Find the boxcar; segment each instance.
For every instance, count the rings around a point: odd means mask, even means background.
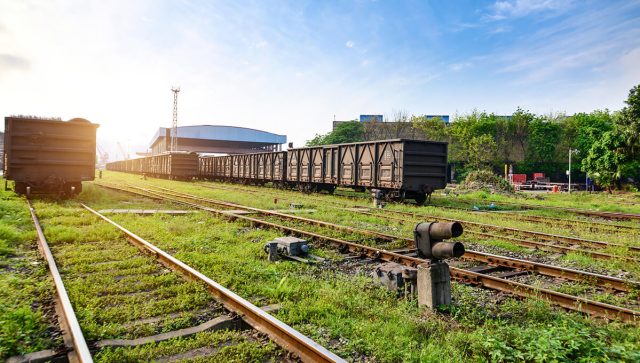
[[[396,139],[388,140],[353,143],[294,149],[289,149],[288,180],[297,182],[302,190],[332,190],[337,186],[351,187],[357,190],[376,190],[390,198],[397,199],[413,199],[421,205],[435,189],[444,188],[446,184],[447,150],[447,143],[426,141]]]
[[[223,156],[201,156],[199,166],[199,176],[204,179],[237,182],[248,184],[263,184],[271,182],[279,186],[285,184],[287,152],[270,152]]]
[[[190,180],[198,176],[199,164],[199,158],[197,153],[189,152],[168,152],[162,154],[139,158],[112,162],[107,164],[107,170],[149,175],[149,176],[172,179]]]
[[[98,125],[81,118],[75,118],[65,122],[60,120],[14,117],[5,117],[4,151],[4,165],[3,170],[6,180],[14,180],[14,190],[19,194],[29,194],[33,192],[68,195],[79,194],[82,190],[82,181],[89,181],[94,179],[96,158],[96,132]]]

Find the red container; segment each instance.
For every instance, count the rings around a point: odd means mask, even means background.
[[[539,178],[545,178],[545,174],[543,173],[534,173],[533,175],[533,179],[535,180]]]
[[[511,177],[511,183],[516,184],[524,184],[527,180],[527,175],[525,174],[512,174]]]

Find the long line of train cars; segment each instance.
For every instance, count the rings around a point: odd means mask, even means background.
[[[80,193],[82,189],[82,181],[94,180],[96,156],[96,132],[98,125],[81,118],[76,118],[65,122],[61,120],[16,116],[5,118],[3,174],[6,188],[8,179],[14,181],[14,190],[19,194],[43,193],[70,196]]]
[[[379,198],[384,197],[391,199],[413,199],[419,204],[424,203],[427,197],[436,189],[444,188],[446,184],[447,156],[447,143],[426,141],[395,139],[389,140],[363,142],[289,149],[285,151],[222,156],[211,156],[180,152],[168,153],[141,158],[107,163],[107,170],[144,174],[149,176],[188,180],[194,178],[260,185],[270,183],[277,187],[288,188],[296,188],[302,191],[325,191],[332,192],[338,186],[351,188],[362,191],[367,190],[376,190]]]

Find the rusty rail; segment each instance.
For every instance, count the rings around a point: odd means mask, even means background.
[[[580,225],[587,225],[587,228],[606,232],[618,229],[623,229],[631,231],[631,232],[640,231],[639,227],[601,222],[575,219],[561,218],[528,214],[514,213],[510,211],[489,211],[481,210],[477,211],[459,207],[438,205],[433,207],[445,209],[468,212],[479,214],[483,213],[488,214],[492,213],[501,217],[506,217],[515,220],[526,221],[551,225],[556,225],[561,224],[568,228]]]
[[[489,254],[477,251],[467,250],[463,258],[483,262],[488,262],[510,268],[518,268],[529,271],[535,271],[541,274],[556,277],[577,281],[596,282],[597,286],[610,287],[619,291],[629,292],[632,285],[640,289],[640,282],[628,281],[608,276],[528,261],[524,260]],[[209,199],[178,192],[170,190],[171,194],[232,208],[249,210],[268,215],[282,216],[293,220],[297,220],[315,225],[373,237],[388,241],[400,240],[406,242],[409,246],[413,246],[415,240],[404,237],[391,235],[375,231],[360,229],[328,222],[250,207],[233,203]],[[562,252],[576,251],[565,247],[543,244],[536,242],[531,242],[536,246],[543,245],[549,247],[559,247]],[[591,251],[579,251],[615,259],[617,256],[609,255]],[[139,188],[144,191],[153,192],[144,188]],[[370,215],[381,216],[376,214],[363,212]],[[158,189],[168,190],[166,187]],[[476,234],[484,234],[476,232],[470,232]]]
[[[59,303],[62,321],[66,331],[73,345],[73,351],[69,353],[73,358],[69,360],[76,360],[83,363],[93,362],[92,356],[90,352],[69,298],[54,258],[49,247],[34,208],[28,198],[27,202],[37,234],[39,250],[45,259],[54,282]]]
[[[632,220],[630,219],[640,220],[640,214],[619,212],[611,212],[591,210],[575,208],[566,208],[554,206],[548,206],[533,204],[499,201],[493,201],[487,200],[483,203],[490,202],[496,204],[511,205],[526,209],[540,209],[553,210],[591,216],[603,217],[611,219]],[[474,199],[466,199],[469,201],[474,202]]]
[[[489,224],[464,220],[463,222],[468,225],[471,225],[496,231],[506,231],[514,233],[518,233],[530,236],[535,236],[548,241],[560,241],[566,243],[572,243],[594,247],[604,248],[605,247],[618,247],[627,248],[633,251],[640,252],[640,247],[630,246],[602,241],[590,240],[574,237],[525,230],[509,227],[500,226]],[[392,210],[385,210],[388,212],[420,218],[426,217],[448,221],[460,221],[454,219],[422,213],[405,212]]]
[[[513,219],[517,219],[541,223],[554,224],[561,223],[568,227],[577,224],[585,224],[589,225],[589,228],[594,228],[599,230],[608,231],[614,230],[618,228],[635,231],[640,229],[640,227],[629,226],[593,221],[589,221],[573,219],[564,219],[545,216],[529,215],[521,215],[505,212],[500,214],[502,216],[506,216]],[[250,193],[260,193],[260,191],[237,186],[223,185],[210,186],[204,183],[198,183],[199,186],[210,189],[218,189],[233,190]],[[341,197],[349,200],[360,199],[353,196],[338,194],[333,194],[333,196]],[[457,210],[468,211],[464,209],[450,206],[436,206],[436,207]],[[346,204],[332,201],[331,203],[345,207],[362,207],[360,206],[350,206]],[[305,198],[317,201],[326,202],[328,201],[310,196],[305,196]],[[269,190],[269,193],[274,194],[278,194],[274,190]],[[270,189],[270,188],[264,187],[261,189]]]
[[[640,312],[626,308],[599,302],[546,289],[538,288],[528,285],[492,276],[452,267],[451,272],[452,277],[456,280],[500,291],[507,292],[520,297],[541,297],[552,303],[567,309],[609,319],[617,318],[623,321],[634,322],[640,320]],[[97,184],[111,189],[135,194],[151,198],[185,205],[231,219],[243,220],[254,224],[273,228],[337,245],[347,251],[402,264],[414,267],[423,263],[429,263],[426,260],[368,246],[361,245],[336,238],[324,236],[320,234],[261,220],[256,218],[235,214],[231,212],[213,209],[196,203],[189,202],[150,191],[147,194],[126,189],[97,183]]]
[[[117,228],[124,233],[129,241],[153,255],[162,263],[191,279],[205,284],[207,288],[225,308],[238,314],[253,328],[265,334],[283,348],[298,355],[304,362],[344,362],[344,360],[297,331],[228,289],[219,284],[191,267],[133,233],[105,216],[85,205],[81,204],[84,208]]]
[[[640,262],[637,258],[626,256],[619,256],[591,250],[579,250],[564,246],[528,240],[512,237],[492,234],[484,232],[479,232],[466,229],[465,234],[471,234],[486,238],[493,238],[508,241],[520,246],[531,247],[542,250],[565,253],[580,253],[599,259],[604,259],[609,260],[616,259],[620,259],[632,262]],[[379,218],[398,221],[400,223],[405,223],[407,220],[377,213],[373,213],[360,210],[357,208],[353,208],[348,210],[350,210],[356,213],[372,216]],[[437,217],[432,218],[437,219],[453,221],[453,219],[445,219]],[[420,217],[414,216],[417,221]],[[392,213],[397,211],[388,210]],[[463,225],[468,222],[462,221]]]

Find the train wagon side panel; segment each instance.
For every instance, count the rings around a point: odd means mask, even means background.
[[[27,185],[37,190],[46,192],[62,190],[72,186],[79,192],[82,181],[93,180],[95,175],[96,147],[96,130],[99,125],[91,123],[83,119],[75,119],[68,121],[49,120],[12,117],[5,117],[5,146],[4,175],[7,180],[15,180],[17,189],[18,193],[24,193]]]
[[[426,188],[435,189],[443,189],[446,185],[446,172],[447,164],[448,144],[441,142],[430,142],[406,140],[404,143],[404,148],[402,164],[403,166],[403,181],[402,188],[411,191],[420,191]]]
[[[357,144],[346,144],[344,145],[340,145],[338,149],[338,184],[344,186],[353,186],[357,185],[358,178],[357,173]]]

